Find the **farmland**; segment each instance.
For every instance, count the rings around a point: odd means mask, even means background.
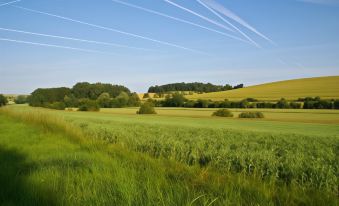
[[[61,125],[57,122],[66,122],[68,127],[75,128],[85,135],[85,139],[102,142],[109,147],[120,148],[119,151],[126,151],[118,155],[122,159],[119,164],[131,165],[131,154],[145,158],[138,161],[148,165],[147,161],[151,161],[157,172],[161,166],[161,174],[156,174],[156,178],[151,177],[152,181],[158,181],[157,177],[165,174],[163,164],[173,164],[182,169],[177,175],[182,177],[181,185],[174,181],[169,183],[161,192],[171,190],[175,193],[181,191],[180,187],[192,187],[184,197],[166,197],[147,188],[148,194],[161,195],[169,202],[175,201],[171,198],[179,198],[179,204],[187,204],[194,199],[194,195],[206,195],[206,199],[199,200],[204,202],[212,201],[217,198],[215,205],[225,205],[228,201],[240,204],[240,200],[236,196],[243,198],[249,198],[245,191],[234,194],[225,192],[225,190],[235,191],[228,184],[220,186],[212,184],[203,186],[205,192],[197,191],[195,187],[189,184],[187,178],[182,176],[187,172],[192,176],[188,179],[195,178],[194,173],[199,176],[201,171],[208,176],[214,173],[219,179],[226,175],[232,179],[242,175],[241,181],[250,181],[250,183],[240,183],[250,187],[254,186],[259,188],[248,201],[260,204],[267,205],[273,200],[272,195],[289,205],[305,203],[316,205],[316,201],[325,201],[330,205],[337,204],[327,199],[336,196],[338,181],[338,160],[339,128],[337,122],[338,114],[334,111],[300,111],[301,115],[293,121],[288,121],[282,117],[279,121],[279,116],[283,116],[284,110],[267,110],[265,114],[271,113],[277,115],[276,121],[262,120],[244,120],[224,118],[210,117],[212,111],[204,109],[200,110],[172,109],[157,110],[160,115],[140,116],[135,114],[136,108],[116,109],[104,109],[100,112],[84,112],[59,111],[12,105],[2,109],[2,113],[28,122],[40,122],[38,125]],[[298,201],[293,195],[287,198],[283,195],[285,190],[305,191],[297,194],[301,197]],[[327,115],[322,122],[304,123],[323,115]],[[59,120],[54,122],[44,118],[46,122],[42,124],[40,118],[45,115]],[[267,191],[261,191],[261,187],[273,189],[280,194],[273,194]],[[133,164],[131,172],[140,172]],[[137,173],[144,178],[150,178],[144,173]],[[215,193],[215,188],[225,187],[220,191]],[[230,199],[223,199],[226,194],[230,195]],[[15,143],[2,142],[1,144],[10,145]],[[107,150],[99,148],[98,154]],[[104,159],[105,164],[113,160]],[[78,177],[69,177],[73,179],[76,183]],[[84,175],[81,169],[78,175]],[[153,201],[155,197],[147,197]],[[43,143],[37,144],[44,148]],[[115,182],[118,186],[123,183]],[[135,190],[137,199],[139,194]],[[79,187],[70,185],[75,189]],[[309,117],[303,117],[308,113]],[[150,168],[145,171],[154,170]],[[147,199],[142,201],[151,201]]]
[[[329,77],[324,77],[310,78],[291,80],[270,83],[253,86],[245,87],[245,88],[227,91],[198,94],[188,95],[186,97],[193,100],[198,99],[210,99],[216,101],[227,99],[232,100],[240,100],[249,97],[259,99],[257,100],[274,101],[278,100],[281,98],[285,98],[289,100],[296,100],[302,97],[313,97],[318,96],[325,99],[335,99],[339,97],[339,76],[331,76]]]

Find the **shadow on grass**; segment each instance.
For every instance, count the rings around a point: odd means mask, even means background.
[[[58,205],[57,200],[55,196],[52,191],[48,191],[48,189],[42,185],[38,185],[31,182],[28,177],[36,168],[34,164],[27,161],[25,155],[14,149],[8,149],[0,144],[0,205]]]

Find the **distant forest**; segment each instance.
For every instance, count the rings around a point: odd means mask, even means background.
[[[153,86],[151,86],[148,90],[149,93],[163,93],[177,91],[186,91],[199,92],[203,92],[207,93],[210,92],[214,92],[225,91],[234,89],[243,88],[244,86],[243,84],[235,85],[237,86],[232,86],[228,84],[224,85],[216,85],[209,83],[201,83],[197,82],[191,83],[187,83],[181,82],[183,83],[175,83],[158,86],[159,85]]]

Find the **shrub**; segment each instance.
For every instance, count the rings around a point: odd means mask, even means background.
[[[110,94],[106,92],[102,93],[97,99],[97,101],[101,108],[109,108],[110,106],[110,100],[111,102]]]
[[[143,99],[150,98],[150,97],[149,93],[145,93],[144,92]]]
[[[264,116],[262,112],[243,112],[239,114],[239,118],[264,118]]]
[[[335,100],[334,103],[334,109],[339,109],[339,100]]]
[[[20,95],[16,97],[14,101],[16,104],[23,104],[27,103],[27,96],[24,95]]]
[[[220,109],[216,111],[215,111],[212,116],[225,117],[232,117],[234,116],[232,112],[230,110],[226,109]]]
[[[297,109],[301,109],[302,108],[302,104],[300,103],[295,102],[291,102],[290,104],[290,108]]]
[[[3,106],[4,106],[8,103],[7,99],[4,95],[0,94],[0,107]]]
[[[86,99],[82,99],[79,104],[78,112],[79,111],[99,111],[100,109],[99,104],[96,102],[98,101]]]
[[[208,108],[208,107],[210,103],[210,101],[208,100],[198,99],[196,102],[195,106],[193,107],[200,108]]]
[[[185,95],[183,95],[179,93],[175,93],[171,96],[167,95],[164,101],[164,106],[167,107],[180,107],[184,106],[184,105],[187,100],[184,96]]]
[[[281,98],[276,104],[276,108],[285,109],[291,108],[290,107],[290,106],[287,100],[283,98]]]
[[[141,106],[137,112],[137,114],[156,114],[153,104],[149,102],[145,102],[145,103],[141,105]]]
[[[61,102],[55,102],[53,103],[47,104],[46,107],[51,109],[60,110],[65,110],[66,106],[65,103]]]

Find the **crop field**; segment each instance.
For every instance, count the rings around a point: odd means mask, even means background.
[[[233,119],[235,120],[241,112],[248,111],[260,111],[265,115],[265,119],[262,121],[270,121],[293,122],[313,123],[334,124],[339,124],[339,110],[310,110],[302,109],[298,110],[292,109],[229,109],[234,115]],[[186,117],[205,118],[218,119],[218,117],[212,117],[212,113],[218,109],[200,108],[166,108],[162,107],[156,109],[158,116],[177,117]],[[102,113],[120,115],[135,115],[138,108],[111,108],[107,109],[103,108],[99,111]]]
[[[285,98],[289,100],[295,100],[302,97],[314,97],[318,96],[324,99],[339,99],[339,76],[333,76],[329,77],[323,77],[300,79],[283,81],[270,83],[247,87],[240,89],[232,90],[228,91],[218,92],[199,94],[187,95],[186,97],[189,99],[210,99],[216,101],[220,101],[225,99],[234,100],[241,100],[249,97],[259,99],[257,100],[275,101],[281,98]]]
[[[9,106],[0,112],[19,119],[29,118],[29,122],[36,121],[34,116],[52,116],[66,122],[69,127],[77,128],[88,140],[103,142],[104,145],[112,145],[124,151],[135,153],[155,161],[154,165],[162,164],[157,161],[180,165],[189,172],[196,171],[216,174],[218,178],[223,179],[223,174],[232,178],[240,177],[241,181],[250,181],[253,187],[276,188],[271,191],[278,193],[274,194],[258,189],[249,200],[261,205],[279,204],[286,205],[300,204],[317,205],[317,201],[322,201],[330,205],[337,204],[339,160],[339,125],[335,122],[338,115],[336,112],[318,111],[299,111],[303,113],[309,113],[310,117],[316,119],[317,115],[329,115],[333,122],[329,123],[305,123],[301,121],[288,122],[282,121],[243,120],[211,117],[203,113],[208,111],[183,110],[169,109],[179,113],[187,113],[183,115],[167,116],[165,108],[163,114],[142,116],[134,114],[135,109],[108,109],[101,112],[81,112],[59,111],[21,106]],[[196,194],[196,188],[188,183],[186,177],[182,176],[182,184],[189,184],[180,186],[190,188],[185,197],[180,197],[180,205],[187,204],[200,195],[207,196],[199,201],[210,202],[216,199],[213,205],[224,205],[231,202],[239,204],[239,200],[232,194],[229,199],[224,199],[224,193],[214,193],[216,185],[208,185],[209,190]],[[292,191],[304,191],[296,192],[297,196],[285,197],[284,189]],[[173,192],[179,187],[176,183],[168,183],[173,185],[167,188]],[[245,198],[246,194],[241,192],[236,194],[240,198]],[[166,202],[171,202],[173,197],[167,197]],[[227,189],[239,191],[226,185]],[[278,116],[284,110],[277,110]],[[276,199],[279,203],[270,201]],[[195,111],[200,114],[192,115]],[[49,128],[50,123],[45,123]],[[201,202],[197,205],[205,205]],[[139,175],[147,175],[143,173]]]

